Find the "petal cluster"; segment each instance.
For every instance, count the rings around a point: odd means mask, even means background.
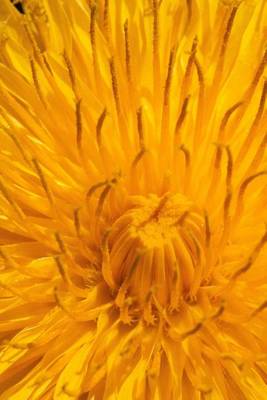
[[[266,273],[267,243],[267,157],[266,65],[267,61],[267,5],[265,0],[119,0],[22,0],[22,14],[7,0],[0,1],[0,389],[0,400],[110,400],[115,399],[154,400],[267,400],[267,277]]]

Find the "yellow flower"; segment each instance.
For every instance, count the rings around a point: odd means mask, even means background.
[[[24,14],[20,14],[9,0],[1,0],[0,5],[0,195],[0,393],[0,400],[90,400],[225,400],[267,400],[267,261],[266,152],[267,139],[266,82],[264,77],[267,58],[267,2],[263,0],[23,0]]]

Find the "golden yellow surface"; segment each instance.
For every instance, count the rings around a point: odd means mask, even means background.
[[[267,400],[267,156],[266,64],[267,60],[267,2],[261,0],[23,0],[24,14],[20,14],[9,0],[0,0],[0,400]]]

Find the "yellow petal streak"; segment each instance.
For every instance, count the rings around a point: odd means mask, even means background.
[[[0,400],[266,400],[267,396],[267,226],[267,152],[266,70],[267,58],[267,2],[261,0],[21,0],[24,13],[19,13],[10,0],[0,0],[0,379]]]

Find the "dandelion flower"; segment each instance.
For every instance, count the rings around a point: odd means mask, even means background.
[[[23,14],[7,0],[0,1],[0,135],[1,139],[0,208],[0,400],[65,400],[74,399],[110,400],[114,399],[201,400],[210,399],[267,400],[267,285],[266,264],[267,256],[266,159],[267,126],[265,65],[267,58],[267,3],[263,0],[118,0],[22,0]]]

